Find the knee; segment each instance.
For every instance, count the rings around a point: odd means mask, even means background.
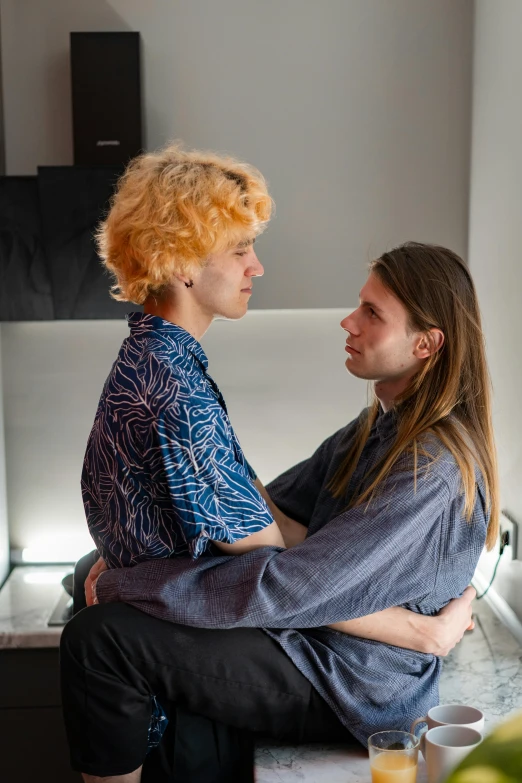
[[[120,604],[107,604],[103,605],[97,605],[84,609],[73,616],[63,629],[60,642],[60,653],[62,657],[73,655],[77,659],[84,659],[88,653],[101,645],[105,647],[113,636],[113,630],[118,623],[118,619],[121,614],[121,609],[126,605]]]
[[[137,688],[144,697],[151,692],[140,668],[140,659],[136,660],[136,644],[135,615],[138,611],[123,603],[114,603],[93,606],[82,610],[69,621],[63,630],[60,645],[60,662],[62,693],[67,699],[74,690],[80,692],[87,687],[86,683],[98,682],[102,689],[116,683],[125,684],[134,692]]]

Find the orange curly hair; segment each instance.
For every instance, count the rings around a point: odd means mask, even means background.
[[[118,183],[108,216],[96,232],[98,251],[103,263],[116,279],[110,293],[115,299],[142,304],[150,294],[158,293],[170,283],[176,274],[187,274],[195,267],[203,265],[210,254],[221,252],[261,233],[270,219],[273,203],[262,174],[250,165],[209,152],[184,151],[179,143],[174,143],[158,151],[141,155],[131,161]]]

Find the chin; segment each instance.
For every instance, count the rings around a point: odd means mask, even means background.
[[[352,375],[356,377],[360,377],[360,375],[358,371],[353,367],[352,360],[350,359],[346,359],[345,364],[345,366],[348,372]]]
[[[221,319],[230,320],[238,320],[244,317],[249,307],[242,304],[234,308],[228,308],[219,313],[216,317]]]
[[[362,369],[355,367],[350,359],[345,360],[345,366],[348,372],[353,376],[360,379],[365,380],[374,380],[366,373]]]

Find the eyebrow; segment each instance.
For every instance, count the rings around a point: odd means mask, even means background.
[[[254,244],[255,242],[255,238],[250,239],[244,240],[238,243],[236,247],[246,247]]]
[[[382,308],[371,302],[363,300],[360,300],[360,305],[369,307],[373,309],[377,312],[379,313],[383,313],[383,312]]]

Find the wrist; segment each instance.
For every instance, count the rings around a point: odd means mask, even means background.
[[[443,618],[438,616],[433,616],[417,615],[419,623],[419,629],[422,635],[420,651],[437,656],[442,656],[446,654],[446,625]]]
[[[116,602],[120,600],[119,595],[125,576],[127,569],[119,568],[105,570],[99,575],[96,581],[95,592],[96,598],[98,603],[103,603]]]
[[[410,624],[412,628],[412,648],[420,652],[425,653],[437,654],[438,647],[437,630],[433,625],[434,618],[410,611]]]

